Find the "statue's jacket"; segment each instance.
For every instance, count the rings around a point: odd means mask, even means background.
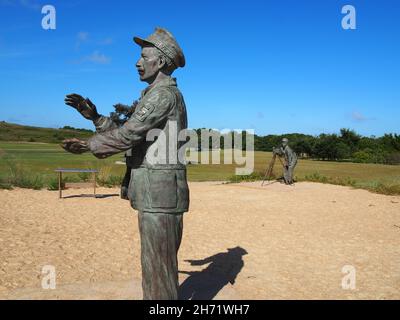
[[[297,156],[295,152],[288,146],[284,147],[286,148],[282,148],[282,151],[285,157],[286,163],[287,161],[288,166],[293,167],[297,164]]]
[[[127,151],[127,166],[132,168],[128,194],[132,207],[138,211],[176,214],[188,211],[189,201],[189,193],[186,174],[186,166],[182,155],[185,139],[178,138],[179,134],[187,128],[187,118],[185,102],[181,93],[177,87],[176,79],[168,77],[146,88],[142,93],[141,98],[133,114],[123,126],[119,127],[109,118],[102,116],[95,121],[97,133],[88,140],[89,149],[97,158],[104,158],[123,151]]]

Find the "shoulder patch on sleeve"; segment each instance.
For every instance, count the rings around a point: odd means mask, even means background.
[[[149,114],[150,114],[154,111],[155,107],[153,104],[145,104],[139,107],[139,108],[133,115],[134,118],[142,122],[147,118]]]

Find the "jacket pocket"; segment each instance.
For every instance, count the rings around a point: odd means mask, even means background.
[[[177,182],[175,170],[151,170],[150,168],[149,172],[150,194],[152,208],[176,208],[177,204]]]

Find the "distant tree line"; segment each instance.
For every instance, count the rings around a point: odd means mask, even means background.
[[[296,133],[280,135],[254,136],[254,151],[272,151],[273,147],[279,146],[283,137],[289,138],[289,144],[296,153],[302,158],[306,158],[319,160],[340,161],[347,161],[361,163],[400,164],[400,135],[396,134],[386,134],[380,137],[373,136],[369,137],[362,136],[358,134],[353,130],[342,128],[339,134],[322,134],[315,136]],[[246,150],[246,132],[242,132],[242,149]],[[220,139],[220,148],[224,149],[224,134]],[[200,137],[200,129],[195,129],[199,137]],[[200,142],[199,138],[199,149],[201,149]],[[236,133],[227,133],[233,135]]]
[[[309,158],[321,160],[345,161],[344,160],[361,163],[400,164],[400,135],[396,134],[386,134],[381,137],[364,137],[349,129],[341,129],[339,134],[322,134],[315,136],[300,134],[291,134],[276,136],[277,135],[259,136],[255,136],[255,150],[264,151],[271,151],[273,146],[278,145],[283,137],[287,137],[293,150],[302,158]]]
[[[396,134],[386,134],[380,137],[364,137],[349,129],[341,129],[339,134],[322,134],[315,136],[296,133],[280,135],[272,135],[262,136],[254,135],[254,150],[271,152],[273,148],[279,145],[283,137],[289,138],[289,144],[300,157],[320,160],[341,161],[347,161],[365,163],[400,164],[400,135]],[[0,141],[22,141],[37,142],[58,143],[67,138],[77,137],[83,139],[89,138],[94,132],[87,129],[79,129],[69,126],[58,129],[27,126],[8,123],[4,121],[0,121]],[[230,135],[232,147],[234,147],[234,141],[241,141],[241,145],[236,145],[236,148],[246,149],[246,132],[228,132],[216,139],[208,138],[209,142],[208,148],[214,149],[219,148],[224,149],[226,144],[225,138]],[[212,133],[212,129],[201,129],[194,129],[198,137],[198,150],[201,150],[201,130]],[[239,139],[234,139],[234,135],[238,135]],[[215,131],[217,135],[220,133]]]

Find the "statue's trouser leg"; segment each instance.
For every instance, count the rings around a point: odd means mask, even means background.
[[[141,241],[142,289],[143,287],[143,300],[174,300],[178,299],[178,290],[179,286],[177,253],[181,242],[183,225],[183,214],[177,214],[151,213],[145,212],[139,212],[139,226]]]
[[[284,180],[286,184],[289,184],[290,182],[290,176],[289,167],[284,167]]]
[[[289,180],[290,182],[288,183],[292,184],[294,182],[293,180],[294,170],[295,166],[293,165],[291,166],[289,166],[288,171]]]

